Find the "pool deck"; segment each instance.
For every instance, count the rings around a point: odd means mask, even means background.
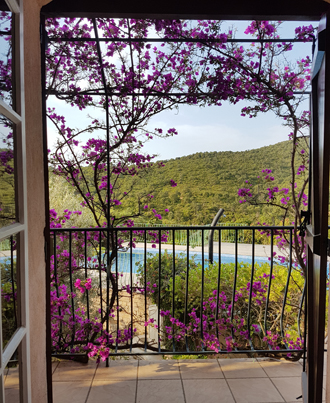
[[[3,257],[10,257],[11,255],[11,251],[9,250],[5,250],[7,251],[0,251],[0,258]],[[15,258],[16,256],[16,251],[13,251],[13,254]]]
[[[255,244],[255,256],[267,258],[271,256],[271,245],[261,245]],[[237,246],[238,251],[238,255],[243,256],[252,256],[252,244],[248,244],[238,243]],[[235,243],[229,243],[221,242],[221,254],[235,255]],[[184,252],[188,251],[186,245],[175,245],[175,250]],[[165,250],[172,251],[172,245],[166,244],[161,244],[161,251]],[[218,242],[214,242],[213,247],[214,254],[218,254],[219,250],[219,246]],[[196,247],[194,248],[190,247],[189,249],[190,253],[202,251],[202,247]],[[156,248],[152,248],[152,244],[147,243],[147,248],[155,251],[159,251],[159,245],[156,245]],[[136,243],[136,248],[140,248],[144,249],[144,243]],[[280,252],[276,245],[273,245],[273,252],[279,253]],[[208,254],[208,246],[204,246],[204,253]],[[206,259],[208,256],[206,254]]]
[[[271,250],[270,245],[261,245],[255,244],[255,256],[267,258],[271,256]],[[245,256],[252,256],[252,244],[248,244],[238,243],[238,255]],[[235,243],[229,243],[221,242],[221,254],[235,255]],[[175,245],[176,252],[177,251],[187,252],[187,247],[184,245]],[[172,245],[166,244],[161,244],[161,250],[165,250],[172,251]],[[156,248],[153,248],[151,243],[147,243],[147,249],[158,251],[160,246],[156,244]],[[10,251],[0,251],[0,257],[10,257]],[[194,248],[190,247],[189,250],[191,252],[201,252],[203,247],[196,247]],[[214,254],[218,254],[219,248],[218,242],[214,242],[213,251],[214,249]],[[144,249],[144,243],[136,243],[136,248]],[[204,246],[204,253],[208,255],[208,246]],[[279,251],[276,245],[274,245],[274,252],[278,253]],[[14,251],[14,255],[16,255],[16,251]]]

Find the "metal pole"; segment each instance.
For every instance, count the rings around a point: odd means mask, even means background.
[[[213,261],[213,245],[214,229],[211,229],[209,232],[208,251],[209,249],[209,261],[212,265]],[[218,212],[214,218],[212,222],[211,227],[215,227],[217,224],[220,218],[223,214],[224,213],[224,209],[222,207]],[[220,243],[220,238],[219,241]]]

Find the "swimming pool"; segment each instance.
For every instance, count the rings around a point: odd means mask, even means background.
[[[130,262],[130,251],[125,252],[119,252],[118,265],[118,271],[123,272],[130,272],[131,263]],[[135,248],[132,252],[132,272],[137,274],[137,267],[138,263],[143,264],[144,260],[144,249],[140,248]],[[235,255],[227,254],[221,254],[221,263],[235,263]],[[194,257],[195,262],[202,264],[202,253],[190,251],[189,258]],[[238,262],[252,264],[252,256],[238,255]],[[269,263],[268,257],[261,257],[257,256],[259,257],[255,257],[255,263],[261,264],[265,263]],[[157,255],[159,251],[154,249],[147,249],[147,257],[151,255]],[[208,265],[208,253],[204,253],[204,266],[207,267]],[[186,252],[180,251],[175,251],[176,256],[182,255],[186,257]],[[219,255],[214,252],[214,262],[219,262]],[[166,254],[172,254],[172,251],[167,251]],[[112,267],[115,268],[115,262]],[[161,253],[165,253],[164,249]]]
[[[131,263],[130,262],[130,252],[129,250],[125,252],[119,252],[118,265],[118,272],[130,272]],[[144,260],[144,248],[134,248],[132,252],[132,269],[133,273],[137,273],[137,264],[143,264]],[[229,254],[221,254],[221,263],[235,263],[235,255]],[[194,257],[196,263],[202,264],[202,253],[190,251],[189,258]],[[252,264],[252,256],[238,255],[238,262]],[[269,261],[267,257],[255,257],[255,263],[263,264],[264,263],[268,263]],[[159,251],[154,249],[147,249],[147,257],[151,255],[157,255]],[[10,265],[10,256],[6,257],[0,257],[0,264],[6,262]],[[206,268],[208,265],[208,253],[204,253],[204,264]],[[216,253],[214,253],[214,262],[219,262],[219,255]],[[186,257],[186,252],[181,251],[176,251],[175,253],[178,257],[181,253]],[[173,253],[171,251],[167,251],[168,255]],[[115,269],[115,262],[113,265],[113,269]],[[163,249],[161,253],[166,253]]]
[[[1,256],[0,259],[0,264],[5,264],[3,263],[10,264],[11,257],[9,256]],[[14,256],[14,261],[16,260],[16,256]]]

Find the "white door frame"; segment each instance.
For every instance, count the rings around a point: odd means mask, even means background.
[[[2,316],[0,316],[0,401],[6,403],[5,398],[4,377],[5,373],[5,369],[10,359],[17,349],[19,354],[19,375],[20,403],[31,403],[30,357],[29,324],[28,273],[28,247],[26,181],[25,115],[24,100],[24,61],[23,57],[24,53],[23,44],[23,0],[5,0],[13,16],[13,52],[12,56],[13,62],[13,79],[15,82],[15,104],[14,109],[4,102],[0,100],[0,113],[9,119],[14,123],[16,136],[15,143],[15,157],[16,159],[15,172],[17,184],[15,190],[17,222],[6,227],[0,229],[0,240],[15,235],[18,242],[16,263],[17,276],[19,280],[17,288],[18,298],[18,324],[17,329],[3,351],[2,348]],[[0,313],[1,311],[1,300],[0,298]]]

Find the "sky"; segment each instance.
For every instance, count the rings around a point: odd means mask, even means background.
[[[178,130],[178,135],[167,139],[155,138],[146,145],[144,151],[153,154],[159,154],[159,158],[164,159],[174,158],[199,152],[224,151],[242,151],[280,142],[288,139],[287,129],[282,126],[280,121],[274,118],[273,114],[266,114],[254,119],[240,116],[241,107],[225,103],[220,107],[208,107],[202,108],[195,106],[188,106],[180,108],[179,114],[169,113],[159,115],[155,123],[155,127],[161,127],[165,129],[174,127]]]
[[[172,127],[176,128],[179,134],[170,138],[155,138],[144,145],[144,152],[158,155],[157,159],[165,160],[199,152],[224,151],[241,151],[258,148],[288,140],[289,129],[282,126],[282,121],[274,116],[273,112],[261,114],[256,118],[241,117],[241,108],[245,106],[244,102],[234,105],[224,102],[222,106],[203,107],[191,106],[180,106],[179,111],[165,111],[153,118],[149,123],[150,128],[160,127],[164,131]],[[90,122],[84,114],[77,112],[68,114],[62,102],[52,98],[51,105],[56,106],[57,111],[67,116],[72,125],[81,127],[86,123]],[[295,50],[290,53],[293,60],[311,53],[311,43],[295,45]],[[289,22],[282,30],[282,37],[289,38],[294,37],[294,29],[298,22]],[[246,37],[243,32],[248,22],[235,22],[237,29],[236,38]],[[56,138],[56,131],[49,124],[48,135],[50,149]],[[302,22],[298,25],[307,25],[311,24]],[[225,23],[230,27],[234,22]],[[307,101],[304,106],[308,109]]]

